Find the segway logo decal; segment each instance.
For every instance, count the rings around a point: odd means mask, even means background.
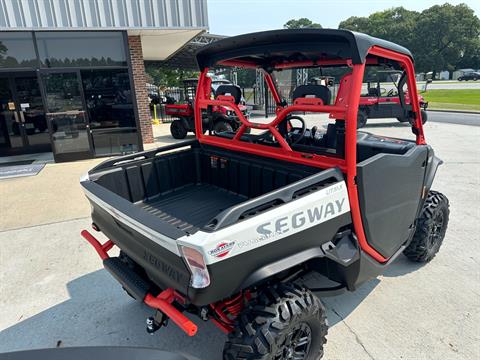
[[[219,258],[221,258],[227,255],[233,247],[234,247],[235,243],[234,241],[230,242],[224,242],[219,244],[213,249],[209,251],[209,255]]]
[[[258,226],[256,230],[259,236],[259,241],[289,232],[293,229],[304,227],[304,225],[309,226],[313,224],[320,223],[337,216],[343,212],[343,210],[346,198],[341,198],[341,199],[333,201],[311,208],[294,213],[292,216],[285,216]]]

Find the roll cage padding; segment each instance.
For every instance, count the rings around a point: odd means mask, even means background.
[[[321,99],[323,102],[323,104],[330,104],[331,98],[331,92],[327,86],[321,85],[307,84],[309,85],[301,85],[295,88],[292,94],[292,100],[294,101],[299,98],[304,98],[313,96],[313,97]]]
[[[240,103],[241,97],[241,91],[239,86],[233,85],[220,85],[215,92],[215,96],[216,98],[220,96],[232,96],[234,99],[234,103],[238,105]]]

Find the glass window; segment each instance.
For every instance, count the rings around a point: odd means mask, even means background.
[[[97,32],[39,32],[35,33],[40,59],[43,67],[72,67],[85,66],[89,67],[110,66],[127,66],[124,41],[122,32],[105,32],[99,31]]]
[[[127,69],[114,69],[110,70],[81,70],[82,81],[87,107],[89,117],[92,129],[99,128],[136,127],[133,104],[132,93],[128,71]]]
[[[43,80],[46,92],[47,106],[47,118],[51,125],[52,131],[52,138],[55,154],[55,156],[67,155],[75,153],[83,153],[88,154],[90,151],[89,132],[85,113],[82,102],[78,76],[76,72],[68,72],[64,73],[52,73],[43,75]]]
[[[20,67],[37,67],[37,61],[31,32],[0,32],[0,67],[6,68],[9,67],[13,68]]]
[[[116,128],[112,129],[98,129],[92,131],[92,135],[94,151],[96,156],[102,156],[118,154],[126,154],[139,151],[137,130],[132,128]]]
[[[82,103],[78,78],[76,72],[68,72],[64,73],[55,73],[43,74],[42,76],[46,91],[47,108],[49,112],[62,112],[79,110],[83,110],[83,105]]]
[[[132,97],[129,74],[127,69],[110,70],[81,70],[82,82],[92,134],[95,154],[100,155],[123,153],[138,151],[138,139]]]

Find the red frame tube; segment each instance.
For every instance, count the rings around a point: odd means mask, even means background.
[[[196,324],[194,323],[171,304],[175,301],[183,304],[186,300],[172,288],[168,288],[162,292],[156,297],[149,293],[146,296],[143,300],[145,304],[164,313],[167,316],[189,336],[194,336],[197,332],[198,328]],[[85,238],[94,248],[102,260],[106,260],[110,257],[107,252],[115,245],[110,239],[102,245],[88,230],[81,231],[81,236]]]
[[[114,243],[110,240],[109,240],[103,244],[100,243],[89,231],[85,230],[84,230],[82,231],[81,232],[81,236],[85,238],[94,248],[102,260],[108,259],[110,257],[107,252],[114,246]]]
[[[406,72],[408,81],[407,83],[410,102],[416,115],[416,120],[415,125],[416,131],[416,143],[419,145],[425,145],[426,143],[425,135],[423,130],[423,126],[416,84],[413,60],[407,55],[395,52],[391,50],[385,49],[374,45],[369,51],[369,54],[393,60],[398,61]]]
[[[364,72],[365,64],[353,65],[352,74],[352,78],[347,111],[346,116],[345,140],[346,174],[346,181],[350,205],[353,224],[361,249],[377,261],[382,263],[388,260],[384,257],[368,244],[365,234],[362,221],[358,196],[357,185],[355,180],[357,173],[357,116]]]
[[[263,71],[265,80],[269,89],[273,89],[272,94],[274,100],[277,105],[281,102],[281,99],[279,95],[274,81],[272,75],[265,71]]]
[[[296,61],[276,64],[274,67],[276,69],[288,69],[296,67],[311,67],[320,65],[324,66],[333,65],[346,65],[351,66],[351,61],[343,59],[328,59],[324,60],[316,60]],[[257,63],[244,60],[237,60],[234,59],[230,60],[225,60],[218,62],[219,65],[235,67],[240,67],[254,69],[259,68],[259,65]],[[378,64],[378,59],[374,58],[366,58],[366,64]]]
[[[144,300],[145,304],[153,308],[158,309],[166,315],[189,336],[193,336],[197,333],[198,327],[189,319],[178,310],[171,304],[173,301],[177,300],[176,293],[172,288],[168,288],[160,293],[156,298],[152,294],[147,294]]]

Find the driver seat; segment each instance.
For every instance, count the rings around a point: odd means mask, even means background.
[[[236,85],[220,85],[215,92],[215,98],[218,100],[230,101],[237,105],[240,103],[242,94],[241,91],[240,87]]]
[[[327,86],[321,85],[307,84],[309,85],[303,85],[297,86],[293,92],[292,97],[293,103],[296,105],[307,105],[305,104],[314,105],[329,105],[331,100],[331,91]]]

